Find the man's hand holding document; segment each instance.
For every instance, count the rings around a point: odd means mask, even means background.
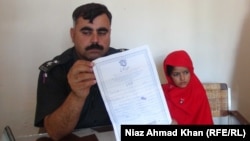
[[[109,56],[100,58],[93,61],[95,63],[94,67],[94,71],[99,89],[110,117],[114,130],[117,141],[121,140],[120,139],[120,126],[128,124],[139,125],[154,125],[158,124],[165,125],[171,124],[172,121],[167,105],[161,85],[156,68],[155,64],[153,60],[148,46],[145,45],[119,53],[114,54]]]

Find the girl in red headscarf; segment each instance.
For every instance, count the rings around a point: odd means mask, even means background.
[[[208,99],[206,95],[206,92],[202,84],[195,74],[191,58],[184,50],[179,50],[171,53],[166,57],[163,64],[164,70],[166,76],[167,82],[166,84],[162,84],[163,89],[167,103],[172,119],[176,121],[180,125],[189,124],[193,125],[202,124],[210,125],[213,124],[212,116],[210,107]]]

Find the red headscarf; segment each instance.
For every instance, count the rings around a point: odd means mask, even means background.
[[[162,84],[163,89],[170,113],[172,117],[172,119],[176,120],[178,124],[193,124],[191,125],[200,124],[213,124],[213,122],[210,108],[207,96],[204,88],[202,84],[195,74],[191,58],[189,56],[184,50],[179,50],[171,53],[166,57],[163,64],[164,70],[167,80],[167,84]],[[175,85],[170,76],[167,75],[167,65],[176,66],[186,67],[189,69],[190,73],[190,81],[186,88],[180,88],[176,86]]]

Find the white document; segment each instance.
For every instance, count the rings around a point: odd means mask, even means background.
[[[144,45],[139,47],[105,57],[99,58],[93,61],[95,63],[94,68],[94,72],[96,77],[97,83],[112,123],[117,141],[120,141],[120,129],[122,124],[129,124],[142,125],[157,124],[166,125],[170,124],[172,120],[170,115],[164,95],[158,75],[155,64],[153,60],[148,46]]]

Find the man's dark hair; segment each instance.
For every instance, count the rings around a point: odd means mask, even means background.
[[[111,24],[112,16],[112,15],[106,6],[102,4],[96,3],[87,3],[89,4],[82,5],[76,8],[73,13],[72,16],[74,23],[75,24],[78,18],[81,17],[84,19],[90,20],[88,21],[91,23],[92,23],[94,19],[98,16],[102,14],[106,14],[108,17]]]

